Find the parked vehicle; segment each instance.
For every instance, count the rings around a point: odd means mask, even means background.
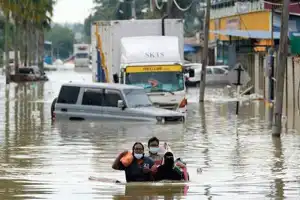
[[[228,66],[224,65],[225,66],[207,66],[206,69],[206,83],[209,84],[215,85],[222,84],[230,84],[227,74],[228,74]],[[200,63],[192,63],[184,65],[185,80],[186,78],[185,82],[187,86],[194,86],[200,83],[201,77],[202,64]]]
[[[179,111],[185,114],[187,107],[186,90],[184,82],[183,70],[182,66],[184,62],[184,48],[183,21],[180,19],[152,19],[150,20],[129,20],[103,21],[95,22],[92,28],[92,33],[99,32],[99,37],[93,34],[92,41],[92,46],[97,47],[97,38],[102,37],[102,51],[105,58],[101,58],[95,47],[92,54],[93,78],[93,82],[101,82],[103,72],[101,72],[101,64],[107,67],[109,82],[117,82],[122,84],[142,86],[155,106],[166,109]]]
[[[11,80],[15,82],[19,82],[36,81],[47,81],[49,80],[45,73],[42,73],[38,67],[36,66],[33,66],[29,67],[20,67],[17,73],[11,75]]]
[[[118,120],[145,121],[165,122],[168,121],[185,121],[185,115],[178,112],[154,107],[146,93],[142,87],[125,85],[123,84],[97,83],[86,84],[78,83],[67,83],[62,85],[58,97],[53,100],[51,107],[51,115],[53,119],[82,120]]]
[[[88,44],[74,44],[74,63],[75,67],[83,67],[88,68],[90,64],[90,45]]]

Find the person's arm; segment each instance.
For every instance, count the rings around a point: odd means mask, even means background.
[[[151,170],[155,163],[154,163],[153,159],[150,159],[149,163],[149,167],[150,171],[149,172],[150,180],[153,181],[154,181],[153,173],[152,170]]]
[[[154,174],[152,174],[154,181],[159,181],[163,180],[162,169],[160,165],[157,169],[157,172]]]
[[[116,170],[124,170],[125,168],[125,166],[120,162],[122,161],[120,161],[123,156],[128,152],[126,151],[125,151],[121,153],[115,160],[112,165],[112,168]]]
[[[176,180],[180,181],[185,180],[184,177],[184,173],[182,172],[178,173],[176,170],[174,173],[174,180]]]

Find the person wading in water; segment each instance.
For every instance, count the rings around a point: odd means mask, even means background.
[[[156,165],[160,165],[162,164],[163,156],[159,155],[158,153],[160,149],[159,144],[159,139],[157,137],[153,137],[149,139],[148,144],[149,153],[149,157],[153,159],[153,160]]]
[[[150,158],[146,156],[144,156],[144,147],[142,143],[138,142],[137,142],[133,145],[132,149],[132,153],[127,151],[122,152],[115,160],[112,166],[113,169],[118,170],[123,170],[125,171],[126,181],[129,182],[140,182],[153,181],[153,177],[152,174],[151,169],[154,164],[154,161]],[[122,164],[123,157],[125,157],[125,162],[124,160]]]
[[[175,163],[173,154],[170,152],[166,152],[164,156],[164,164],[158,167],[156,172],[153,176],[155,181],[168,180],[176,180],[181,181],[179,180],[184,180],[184,175],[180,169],[179,167],[175,166]]]

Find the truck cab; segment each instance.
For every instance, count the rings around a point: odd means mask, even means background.
[[[186,107],[187,101],[185,96],[186,92],[182,62],[179,51],[178,45],[178,38],[173,36],[144,36],[142,37],[125,37],[121,39],[121,62],[120,71],[118,75],[119,79],[119,83],[130,85],[140,86],[144,88],[153,104],[158,107],[178,111],[184,113],[186,112]]]
[[[74,61],[75,67],[89,67],[90,63],[90,48],[88,44],[74,44]]]
[[[120,83],[124,84],[141,86],[144,88],[153,104],[158,107],[182,112],[186,114],[186,92],[184,75],[182,66],[184,61],[184,28],[182,19],[164,19],[119,20],[103,21],[94,22],[91,31],[93,35],[91,42],[92,46],[92,64],[93,82],[99,82]]]

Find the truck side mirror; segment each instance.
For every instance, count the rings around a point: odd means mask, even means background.
[[[120,107],[123,111],[126,107],[125,104],[123,100],[118,100],[117,105],[119,109]]]
[[[115,83],[119,83],[119,79],[118,74],[114,74],[113,77],[114,84]]]

